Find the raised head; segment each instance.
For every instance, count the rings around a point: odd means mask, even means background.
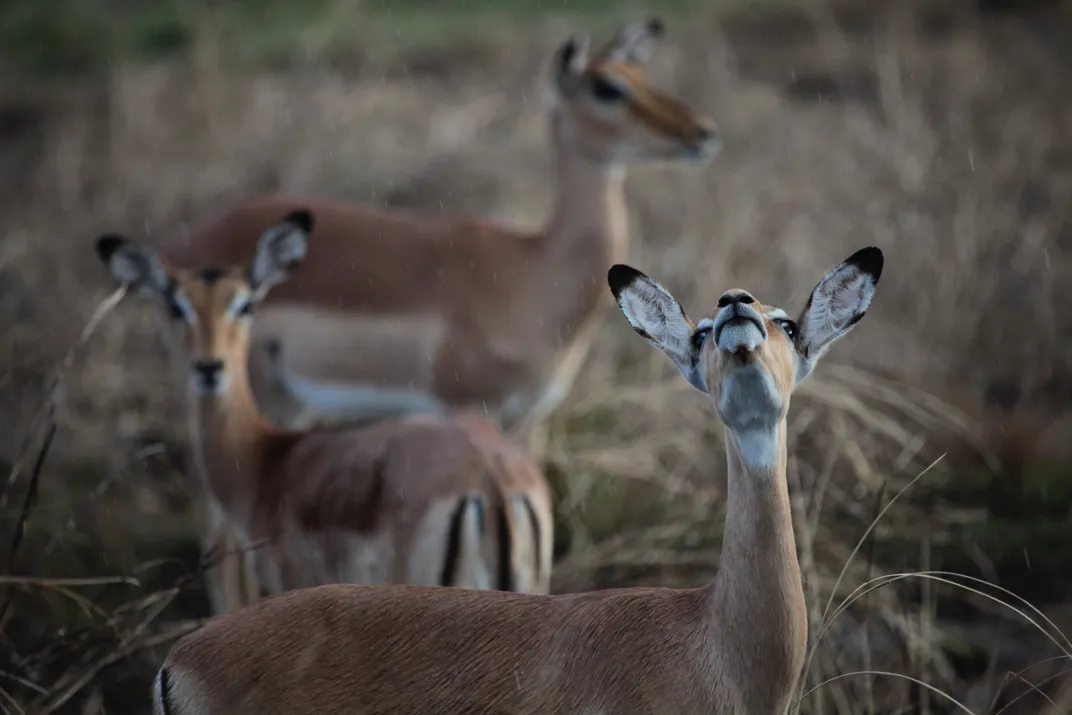
[[[884,256],[879,248],[867,247],[854,253],[817,283],[802,311],[794,318],[780,308],[764,305],[748,291],[736,289],[724,292],[713,309],[696,324],[688,317],[679,303],[663,286],[630,266],[618,264],[609,269],[608,281],[615,298],[634,330],[650,343],[667,354],[690,384],[711,395],[721,420],[732,431],[741,434],[772,431],[786,415],[793,388],[809,375],[831,344],[849,332],[866,314],[882,273]]]
[[[556,128],[576,144],[575,149],[600,162],[615,163],[661,160],[704,159],[716,153],[721,144],[713,121],[681,100],[658,88],[648,77],[645,66],[664,30],[663,22],[655,17],[624,26],[603,48],[590,52],[588,39],[580,35],[573,35],[561,45],[554,56],[553,73],[559,102],[555,112]]]
[[[188,361],[192,388],[201,395],[213,395],[225,393],[230,384],[229,377],[238,372],[244,374],[249,348],[250,323],[255,305],[263,299],[271,287],[285,280],[305,255],[307,239],[314,223],[311,212],[300,210],[289,214],[262,234],[249,264],[181,270],[174,270],[148,245],[114,234],[103,235],[95,242],[97,254],[115,279],[159,298]]]

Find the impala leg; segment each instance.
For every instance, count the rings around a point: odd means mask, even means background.
[[[278,369],[273,362],[272,356],[266,356],[267,350],[264,346],[258,346],[258,349],[252,351],[248,363],[249,378],[258,407],[263,415],[272,423],[293,427],[298,419],[308,410],[288,389],[283,377],[278,374]]]
[[[240,570],[242,601],[243,605],[248,605],[257,601],[264,595],[264,590],[257,575],[255,560],[255,552],[251,549],[247,549],[242,552]]]
[[[574,340],[564,351],[538,398],[516,421],[516,427],[512,429],[508,428],[521,445],[537,460],[541,460],[546,453],[549,439],[548,419],[569,395],[590,351],[598,326],[597,321],[591,320],[578,331]]]
[[[260,585],[255,572],[252,554],[243,551],[239,538],[227,523],[221,509],[211,502],[206,508],[206,528],[202,546],[204,553],[214,562],[205,572],[206,592],[214,615],[230,612],[257,600],[260,595]]]

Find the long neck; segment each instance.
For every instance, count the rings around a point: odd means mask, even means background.
[[[189,396],[193,444],[208,487],[212,494],[233,517],[246,518],[260,489],[267,460],[267,453],[273,441],[278,441],[281,434],[261,419],[244,367],[231,372],[227,389],[220,395],[205,395],[192,391]]]
[[[803,663],[807,626],[803,589],[792,524],[786,472],[786,424],[784,418],[772,429],[739,434],[726,428],[728,471],[727,512],[719,572],[707,591],[713,643],[725,672],[744,688],[739,696],[750,701],[748,711],[762,711],[768,707],[782,708],[795,684]]]
[[[539,237],[539,265],[527,273],[541,283],[527,302],[526,311],[542,305],[547,310],[543,323],[553,329],[569,336],[587,318],[591,316],[606,292],[604,287],[606,271],[612,263],[625,261],[628,241],[627,212],[624,193],[624,166],[609,162],[584,151],[578,128],[562,109],[557,108],[551,113],[550,130],[554,154],[555,194],[550,214]]]

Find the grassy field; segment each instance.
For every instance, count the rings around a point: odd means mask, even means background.
[[[254,191],[317,193],[411,210],[472,212],[521,227],[538,225],[551,197],[545,134],[549,53],[575,28],[602,34],[652,8],[638,2],[494,0],[132,2],[128,0],[7,0],[0,10],[0,325],[0,456],[14,467],[0,502],[0,707],[5,712],[145,712],[150,674],[173,636],[206,611],[195,568],[198,550],[185,473],[183,404],[143,301],[126,300],[80,342],[80,333],[112,286],[91,251],[92,238],[108,230],[159,237]],[[648,167],[630,174],[631,263],[657,277],[690,305],[710,304],[726,286],[745,286],[782,304],[800,303],[822,272],[863,244],[882,246],[888,263],[870,316],[798,392],[791,411],[790,484],[815,638],[827,599],[838,602],[871,577],[943,569],[987,580],[1028,599],[1060,628],[1072,633],[1072,458],[1067,437],[1072,404],[1071,320],[1061,309],[1072,299],[1072,58],[1068,10],[1026,17],[979,15],[971,2],[850,3],[668,0],[658,5],[669,26],[651,73],[718,119],[727,147],[705,168]],[[608,308],[593,351],[570,398],[552,419],[548,466],[557,486],[560,535],[554,587],[557,592],[631,584],[695,586],[717,569],[724,483],[721,432],[708,406]],[[859,670],[887,671],[938,687],[976,713],[1044,713],[1072,709],[1059,648],[1015,611],[962,588],[917,577],[889,584],[852,604],[819,640],[807,687]],[[826,685],[801,703],[807,713],[954,712],[949,700],[904,677],[852,676]],[[55,398],[56,432],[42,469],[34,469],[49,394]],[[849,557],[881,508],[933,463],[885,513],[851,562]]]
[[[352,59],[354,51],[384,53],[443,43],[454,45],[523,22],[544,22],[551,16],[577,27],[608,29],[620,18],[652,9],[640,0],[317,0],[298,3],[287,0],[167,0],[152,4],[120,0],[61,0],[48,6],[28,0],[8,0],[0,10],[0,40],[8,55],[2,61],[10,71],[40,77],[92,75],[119,63],[181,58],[208,42],[219,43],[228,67],[259,68]],[[712,4],[693,0],[664,0],[657,9],[668,20],[719,7],[743,6],[755,11],[771,5],[805,4],[810,0],[716,0]]]

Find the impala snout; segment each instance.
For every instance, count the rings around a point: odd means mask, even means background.
[[[725,293],[717,302],[720,309],[713,326],[713,335],[716,343],[721,350],[730,353],[750,353],[766,341],[768,336],[766,327],[762,316],[757,308],[755,299],[745,291]]]
[[[192,367],[192,376],[197,393],[207,395],[217,394],[223,391],[226,386],[226,378],[223,361],[218,359],[200,359],[193,362]]]

